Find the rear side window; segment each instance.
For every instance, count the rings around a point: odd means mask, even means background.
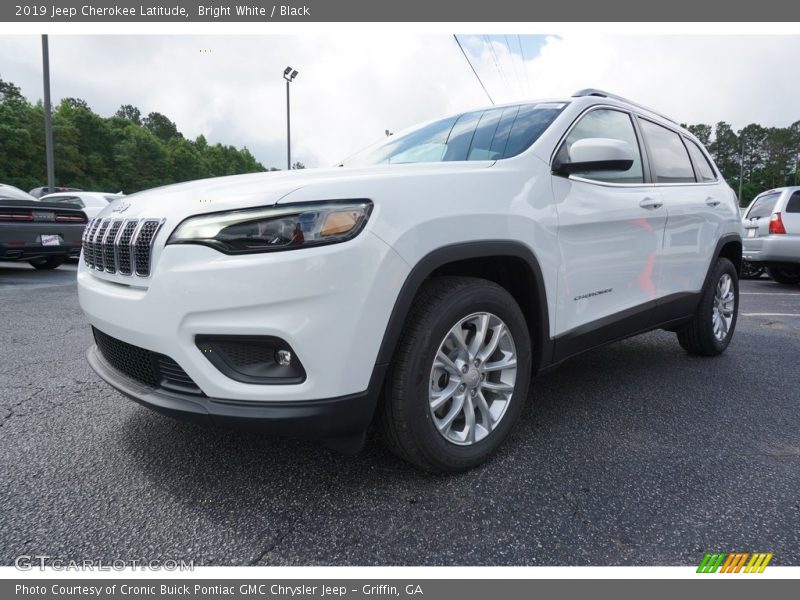
[[[692,183],[696,181],[693,168],[687,151],[679,135],[671,130],[641,118],[641,126],[650,152],[657,183]]]
[[[685,139],[686,145],[697,169],[701,180],[704,182],[711,182],[716,181],[716,177],[714,171],[705,155],[699,147],[692,140]]]
[[[750,219],[767,217],[772,214],[776,203],[780,195],[779,191],[763,195],[757,198],[752,205],[745,218]]]
[[[784,212],[791,213],[800,213],[800,191],[795,191],[792,195],[788,201]]]

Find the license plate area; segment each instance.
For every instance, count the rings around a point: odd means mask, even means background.
[[[42,234],[40,237],[40,241],[43,246],[58,246],[62,245],[62,238],[60,234]]]

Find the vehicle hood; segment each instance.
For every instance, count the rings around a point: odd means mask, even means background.
[[[155,188],[121,198],[111,203],[99,213],[98,217],[141,218],[184,218],[188,216],[222,211],[275,205],[282,200],[295,201],[292,193],[302,189],[311,189],[320,197],[298,197],[296,201],[370,197],[373,182],[387,182],[394,179],[413,180],[424,177],[449,177],[461,172],[484,169],[492,165],[493,161],[472,161],[466,162],[432,163],[353,168],[314,169],[290,171],[277,171],[206,179]]]

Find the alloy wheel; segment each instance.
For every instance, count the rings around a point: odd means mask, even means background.
[[[713,302],[712,319],[713,332],[716,339],[721,342],[725,340],[730,330],[732,324],[735,306],[735,300],[734,287],[732,278],[728,273],[724,273],[717,283]]]
[[[429,388],[429,411],[437,430],[448,442],[465,446],[479,442],[488,436],[498,425],[505,414],[511,401],[515,385],[517,368],[517,355],[513,338],[506,324],[496,315],[486,312],[478,312],[465,317],[452,327],[441,342],[431,368]]]

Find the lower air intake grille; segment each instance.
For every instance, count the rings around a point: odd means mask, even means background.
[[[172,359],[164,355],[141,348],[114,338],[93,327],[94,339],[101,354],[112,367],[131,378],[149,387],[160,388],[187,394],[204,395],[200,389],[183,369]]]

